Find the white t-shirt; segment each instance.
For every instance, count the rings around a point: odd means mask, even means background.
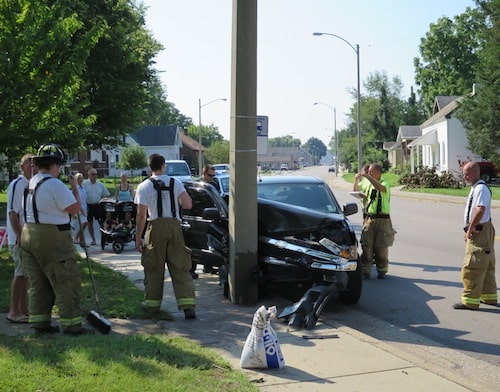
[[[467,199],[468,201],[465,209],[464,216],[464,222],[466,223],[471,221],[473,216],[473,212],[476,207],[481,206],[485,206],[485,211],[481,220],[480,219],[480,223],[484,223],[491,220],[491,193],[487,185],[481,180],[472,186]],[[470,207],[469,206],[470,198],[472,195],[472,203]],[[467,215],[469,212],[469,219],[467,219]]]
[[[15,212],[19,217],[19,221],[22,228],[25,220],[23,207],[24,191],[27,186],[29,181],[23,175],[19,175],[17,178],[11,181],[7,189],[7,212],[6,216],[8,239],[8,245],[15,245],[17,238],[16,232],[14,230],[10,221],[10,212]]]
[[[69,214],[64,211],[67,207],[73,204],[77,201],[73,194],[70,190],[63,182],[56,178],[52,177],[39,186],[36,192],[36,202],[38,213],[38,217],[39,223],[46,224],[65,224],[70,222]],[[41,180],[45,177],[51,177],[50,175],[38,173],[30,180],[29,185],[30,192],[27,197],[26,204],[26,222],[31,223],[35,223],[35,219],[33,209],[33,195],[32,191]]]
[[[138,185],[135,195],[134,203],[138,205],[140,204],[148,207],[148,220],[153,220],[158,218],[157,200],[158,194],[151,180],[147,179]],[[178,179],[174,177],[174,191],[176,214],[176,218],[181,222],[179,203],[179,196],[186,191],[182,182]],[[163,217],[172,217],[170,199],[170,191],[162,191],[162,199]],[[150,178],[163,181],[166,186],[169,186],[171,176],[163,175],[158,176],[154,175]]]

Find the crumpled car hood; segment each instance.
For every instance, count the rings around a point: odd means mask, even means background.
[[[329,238],[335,242],[345,245],[352,245],[356,244],[356,238],[353,230],[349,223],[345,220],[344,216],[339,214],[329,214],[287,204],[263,199],[258,199],[258,226],[259,236],[267,236],[275,238],[281,238],[293,235],[294,237],[303,235],[317,241],[323,237]]]

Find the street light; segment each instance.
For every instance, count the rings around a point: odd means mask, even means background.
[[[201,110],[203,107],[208,105],[217,101],[227,101],[227,99],[225,98],[218,98],[202,105],[201,100],[200,98],[199,101],[199,133],[198,137],[199,147],[199,154],[198,158],[199,170],[199,175],[201,176],[203,165],[202,141],[202,135]]]
[[[331,110],[333,111],[333,122],[334,128],[335,148],[335,176],[338,176],[339,167],[338,162],[338,141],[336,125],[336,108],[331,106],[328,104],[320,102],[315,102],[314,105],[322,105],[327,107]]]
[[[357,58],[357,134],[358,142],[357,146],[358,152],[358,170],[360,170],[362,166],[362,155],[361,132],[361,107],[360,84],[360,53],[359,44],[353,45],[348,41],[342,37],[334,34],[328,33],[318,32],[314,32],[313,35],[316,36],[326,35],[335,37],[343,41],[347,44],[353,49],[356,54]]]

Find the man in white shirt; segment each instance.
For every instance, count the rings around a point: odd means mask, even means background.
[[[99,207],[99,203],[102,198],[110,196],[110,193],[103,183],[97,180],[97,170],[94,168],[88,170],[88,179],[83,182],[83,186],[85,190],[86,194],[88,230],[91,237],[91,241],[90,245],[96,245],[96,241],[94,233],[94,228],[93,226],[94,220],[99,220],[100,212]]]

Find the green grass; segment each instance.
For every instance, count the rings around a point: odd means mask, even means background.
[[[231,368],[229,364],[216,353],[184,338],[173,338],[166,335],[96,335],[85,335],[77,338],[63,335],[38,337],[32,335],[11,337],[0,334],[0,368],[2,372],[0,391],[64,391],[81,390],[90,391],[203,391],[210,390],[255,391],[259,390],[239,371]],[[108,318],[150,318],[139,306],[144,294],[123,275],[99,264],[92,262],[92,269],[99,294],[101,313]],[[13,265],[7,250],[3,248],[0,252],[0,312],[8,312]],[[90,285],[86,260],[81,260],[82,282],[81,304],[83,313],[95,308],[95,301]],[[161,312],[159,319],[173,319],[169,313]]]
[[[422,193],[441,195],[460,196],[467,197],[470,190],[470,186],[465,186],[467,187],[461,189],[439,188],[420,188],[404,189],[405,192]],[[391,173],[384,173],[383,178],[390,182],[389,183],[391,188],[401,186],[398,181],[399,181],[399,176],[395,174]],[[492,193],[492,200],[500,200],[500,187],[496,186],[489,186]],[[354,183],[355,173],[347,173],[342,176],[348,182]]]

